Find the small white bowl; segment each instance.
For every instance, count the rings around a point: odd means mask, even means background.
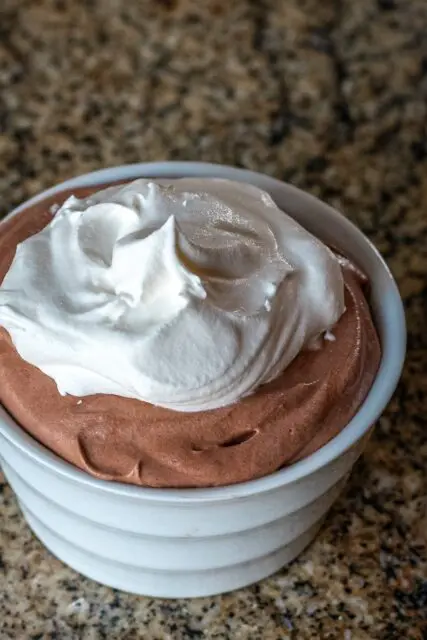
[[[295,558],[314,538],[328,510],[340,492],[354,464],[362,452],[373,425],[387,404],[397,384],[404,361],[406,337],[404,313],[398,289],[383,259],[365,236],[336,210],[294,187],[263,175],[231,167],[192,162],[161,162],[123,166],[102,170],[70,180],[42,193],[15,210],[12,215],[28,205],[63,189],[145,177],[156,178],[191,176],[222,177],[254,184],[269,192],[280,207],[326,243],[334,245],[366,271],[371,283],[371,305],[382,346],[382,357],[379,372],[368,396],[356,415],[339,435],[315,453],[297,463],[263,478],[232,486],[207,489],[150,489],[98,480],[70,465],[36,442],[0,406],[0,459],[5,475],[16,494],[25,517],[32,530],[53,554],[84,575],[107,585],[138,594],[169,598],[207,596],[236,589],[268,576]]]

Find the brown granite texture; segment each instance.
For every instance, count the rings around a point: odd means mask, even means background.
[[[0,640],[134,640],[230,639],[234,640],[377,639],[427,639],[427,505],[426,501],[427,425],[427,0],[16,0],[0,0],[0,209],[3,214],[27,197],[65,178],[104,166],[144,160],[189,159],[229,163],[267,172],[315,193],[340,208],[366,232],[385,255],[398,280],[405,301],[409,328],[409,352],[403,380],[344,494],[332,512],[314,544],[289,568],[253,587],[225,596],[192,601],[159,601],[122,594],[84,579],[52,557],[30,533],[7,484],[0,485]]]

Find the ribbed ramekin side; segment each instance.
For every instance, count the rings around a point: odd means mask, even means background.
[[[24,507],[23,511],[29,525],[38,538],[54,555],[80,573],[93,580],[112,587],[141,595],[148,595],[152,597],[175,598],[206,597],[233,590],[251,584],[272,574],[291,561],[312,541],[321,525],[323,518],[290,543],[266,555],[256,557],[244,563],[231,565],[226,567],[207,570],[195,570],[178,571],[146,569],[104,558],[76,547],[43,525],[39,519],[29,512]]]
[[[35,495],[34,500],[41,497],[47,502],[46,509],[58,506],[60,510],[105,527],[135,535],[192,539],[233,534],[259,528],[271,522],[292,517],[298,511],[312,504],[336,485],[349,471],[362,450],[363,441],[359,441],[356,445],[328,464],[296,482],[277,487],[272,490],[234,499],[188,502],[176,500],[171,501],[147,499],[144,489],[133,491],[130,496],[105,490],[100,482],[97,487],[73,481],[50,467],[41,464],[13,443],[0,437],[0,454],[5,462],[5,470],[10,469],[10,483],[14,484],[12,474],[17,475],[17,490],[21,493],[30,491]]]
[[[262,525],[227,534],[200,537],[196,535],[186,537],[145,535],[126,530],[123,522],[120,528],[104,525],[75,513],[50,500],[36,490],[6,463],[3,469],[19,500],[21,507],[42,525],[65,541],[87,553],[143,569],[158,571],[199,571],[219,569],[231,565],[243,563],[271,553],[291,543],[323,517],[337,496],[347,477],[342,477],[323,494],[310,503],[288,515],[274,519]],[[145,517],[142,507],[141,518]]]

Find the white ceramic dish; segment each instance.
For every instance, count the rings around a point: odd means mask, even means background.
[[[25,517],[32,530],[53,554],[81,573],[102,583],[133,593],[167,598],[206,596],[242,587],[267,576],[295,558],[315,536],[328,510],[341,490],[353,466],[363,449],[372,427],[388,402],[397,384],[404,360],[406,335],[403,307],[396,285],[384,261],[364,235],[338,212],[311,196],[291,186],[260,174],[223,166],[189,162],[162,162],[123,166],[99,171],[70,180],[37,196],[14,211],[11,216],[27,205],[62,189],[142,177],[216,176],[252,183],[271,193],[278,205],[325,242],[334,245],[363,268],[371,280],[371,304],[382,345],[381,366],[374,384],[364,404],[345,429],[328,444],[304,460],[261,479],[223,488],[174,490],[140,488],[95,479],[65,462],[34,441],[0,406],[0,460],[5,474],[16,494]]]

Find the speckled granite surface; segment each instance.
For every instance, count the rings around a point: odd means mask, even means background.
[[[254,587],[221,597],[183,602],[158,601],[121,594],[78,576],[46,552],[27,528],[7,484],[0,484],[0,640],[192,639],[275,640],[336,639],[355,640],[427,639],[427,505],[426,501],[427,341],[427,3],[423,0],[232,0],[81,0],[1,0],[0,11],[0,206],[2,213],[34,193],[67,177],[108,165],[156,159],[194,159],[228,163],[264,171],[302,187],[344,210],[373,240],[390,262],[405,298],[409,328],[409,353],[403,380],[349,484],[314,544],[291,567]]]

